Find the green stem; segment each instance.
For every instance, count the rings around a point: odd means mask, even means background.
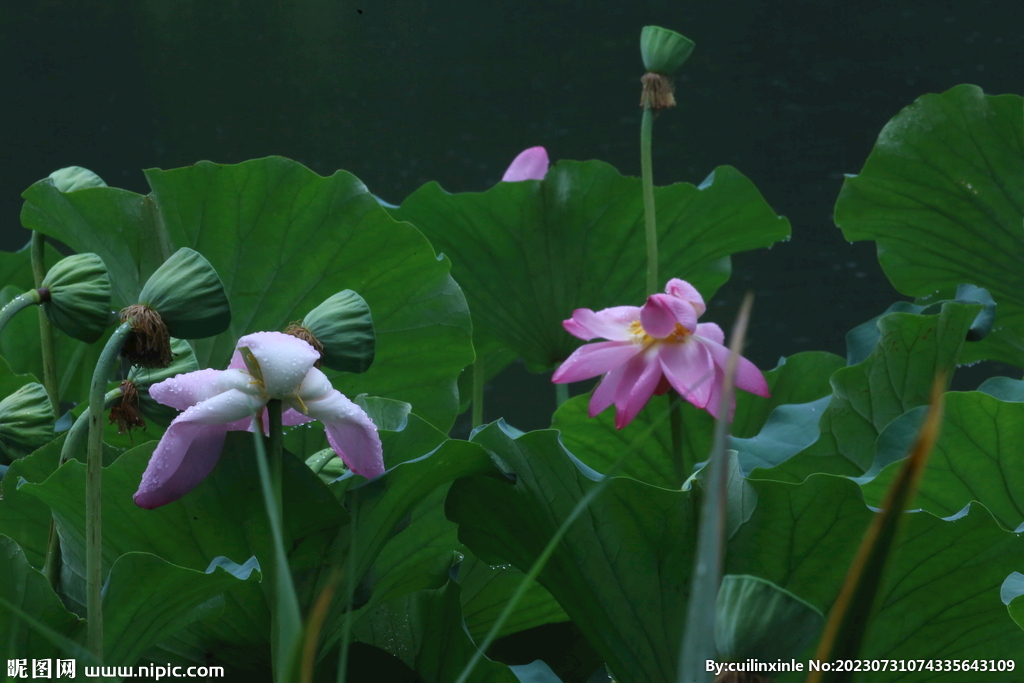
[[[484,363],[482,358],[478,356],[473,365],[473,380],[472,409],[472,415],[471,428],[475,429],[483,423],[483,402],[485,378]]]
[[[351,639],[351,630],[353,615],[353,606],[355,587],[355,562],[358,504],[353,502],[350,513],[350,545],[347,560],[347,569],[346,592],[347,608],[339,654],[339,663],[337,677],[337,683],[346,683],[347,677],[349,648]]]
[[[132,328],[132,320],[123,323],[115,330],[102,351],[92,377],[89,399],[89,430],[86,477],[86,591],[87,613],[87,646],[99,662],[103,661],[102,573],[102,445],[105,389],[109,378],[120,359],[120,352]]]
[[[55,532],[54,520],[51,516],[48,544],[42,572],[56,593],[59,582],[59,574],[61,559],[59,537]],[[62,449],[58,467],[66,462],[81,450],[82,440],[88,435],[89,412],[85,411],[79,416],[68,431]],[[107,393],[104,398],[104,411],[114,405],[121,395],[121,389],[117,388]]]
[[[52,327],[44,309],[41,305],[38,310],[42,360],[44,380],[43,384],[52,405],[55,417],[60,417],[58,386],[54,345]],[[46,273],[44,249],[45,245],[45,237],[37,231],[33,231],[31,241],[30,254],[35,286],[37,289],[41,288]]]
[[[275,681],[284,683],[290,679],[301,644],[302,628],[299,605],[288,563],[283,532],[281,499],[282,481],[282,408],[280,400],[273,399],[268,403],[270,464],[267,454],[261,429],[255,429],[254,434],[258,469],[275,552],[274,573],[274,600],[272,604],[272,622],[275,626],[276,648],[274,655]]]
[[[555,384],[556,405],[556,409],[560,407],[570,398],[569,391],[569,385],[566,383]]]
[[[654,194],[653,190],[652,143],[653,111],[649,108],[644,108],[641,127],[641,166],[648,268],[647,269],[647,295],[654,294],[659,290],[658,269],[658,249]]]
[[[0,333],[10,319],[21,310],[31,305],[40,305],[40,296],[37,290],[33,289],[14,298],[3,307],[0,311]]]
[[[651,422],[649,426],[620,456],[605,472],[604,476],[582,497],[556,531],[519,584],[480,645],[454,683],[466,683],[474,668],[497,637],[503,625],[515,609],[519,601],[531,587],[573,522],[600,494],[629,459],[634,457],[639,444],[645,443],[662,423],[667,415],[663,414]]]
[[[683,457],[682,440],[682,427],[681,396],[673,389],[668,392],[669,404],[669,413],[671,444],[671,454],[675,471],[677,484],[681,487],[687,478]]]

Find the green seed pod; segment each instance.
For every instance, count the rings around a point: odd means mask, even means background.
[[[110,284],[106,267],[101,258],[95,254],[78,254],[64,258],[58,262],[48,271],[39,290],[44,311],[52,324],[69,336],[87,343],[93,343],[101,337],[110,320]]]
[[[217,335],[229,327],[231,319],[230,306],[220,278],[210,263],[200,253],[188,248],[181,248],[163,263],[150,277],[140,293],[138,303],[159,314],[170,335],[183,339],[197,339]]]
[[[52,407],[44,387],[37,383],[31,383],[23,386],[0,402],[0,452],[10,460],[28,455],[54,438],[54,415]]]
[[[301,323],[293,323],[285,332],[306,340],[321,354],[320,363],[329,368],[340,371],[359,373],[366,371],[373,362],[375,351],[375,335],[371,313],[369,307],[363,298],[352,290],[344,290],[330,297],[307,314]]]
[[[54,186],[61,192],[70,192],[95,187],[106,187],[107,185],[98,175],[91,171],[82,167],[76,166],[72,166],[57,170],[50,174],[49,178],[53,181]]]
[[[656,26],[647,26],[642,29],[640,44],[643,63],[648,72],[653,72],[671,76],[688,58],[696,45],[687,38],[676,32]]]

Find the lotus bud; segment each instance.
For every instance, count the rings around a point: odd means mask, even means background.
[[[22,458],[54,439],[54,413],[48,396],[43,386],[37,383],[31,383],[23,386],[0,402],[0,452],[9,459]]]
[[[55,264],[46,275],[39,290],[41,304],[50,322],[69,336],[87,343],[94,343],[101,337],[109,322],[110,314],[110,284],[105,264],[97,254],[77,254],[63,259]]]
[[[213,336],[226,330],[230,324],[230,307],[222,282],[210,263],[200,253],[188,248],[182,248],[177,251],[152,274],[139,296],[139,302],[121,311],[121,322],[132,321],[133,329],[121,353],[135,364],[145,367],[167,367],[172,361],[170,335],[183,339],[193,339]]]
[[[686,61],[696,45],[687,38],[676,32],[656,26],[645,26],[642,31],[640,44],[642,58],[647,72],[642,79],[642,88],[641,107],[658,110],[675,106],[671,76]]]
[[[91,171],[82,167],[76,166],[71,166],[54,171],[49,177],[57,189],[62,192],[70,192],[95,187],[106,187],[107,185],[98,175]]]
[[[301,322],[294,322],[284,332],[307,341],[322,355],[315,366],[323,365],[334,370],[357,373],[365,372],[373,362],[375,351],[375,335],[371,313],[369,307],[363,298],[351,290],[345,290],[330,297],[307,314]]]

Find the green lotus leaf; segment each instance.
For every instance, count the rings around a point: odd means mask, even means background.
[[[257,472],[253,464],[251,433],[229,432],[218,464],[210,476],[180,500],[151,511],[137,507],[131,499],[157,443],[152,441],[127,451],[103,471],[103,562],[105,575],[121,555],[133,552],[151,553],[182,568],[205,572],[216,557],[245,558],[255,556],[264,568],[272,567],[270,534]],[[245,581],[225,596],[224,610],[187,626],[187,633],[226,666],[247,670],[269,664],[270,615],[260,585]],[[72,605],[84,605],[85,543],[85,464],[76,461],[68,462],[42,483],[24,483],[17,491],[42,501],[52,509],[62,548],[61,584]],[[322,558],[345,514],[327,489],[300,460],[287,455],[283,462],[284,528],[287,546]],[[319,555],[302,543],[320,543]]]
[[[773,660],[797,658],[807,646],[814,644],[825,622],[821,612],[798,597],[761,578],[752,576],[726,575],[722,580],[716,604],[715,641],[720,659],[740,662],[753,659],[769,662]]]
[[[944,398],[944,414],[937,441],[921,480],[916,499],[908,504],[912,508],[922,508],[940,516],[954,516],[973,501],[981,502],[1007,529],[1018,529],[1024,522],[1024,452],[1019,445],[1024,442],[1024,402],[1001,400],[985,392],[983,386],[981,391],[947,393]],[[891,423],[878,438],[878,461],[873,469],[882,471],[863,487],[867,504],[878,505],[902,460],[907,454],[923,418],[923,408],[909,412]],[[1007,380],[1021,386],[1024,382],[1017,380]]]
[[[334,294],[347,288],[362,295],[372,312],[376,342],[374,364],[366,373],[340,375],[328,370],[335,387],[350,397],[363,393],[394,398],[413,404],[417,412],[446,432],[458,411],[456,377],[473,360],[468,309],[462,293],[449,275],[449,261],[438,258],[426,239],[413,226],[393,221],[358,179],[342,170],[325,179],[294,161],[274,156],[229,166],[203,162],[183,169],[147,171],[152,192],[145,196],[113,188],[92,188],[63,194],[48,179],[35,184],[23,194],[22,224],[60,240],[77,251],[100,254],[110,269],[115,307],[136,303],[145,281],[178,248],[187,247],[202,253],[222,278],[233,315],[229,331],[194,344],[201,367],[226,367],[238,338],[250,332],[281,329]]]
[[[171,335],[183,339],[199,339],[214,336],[228,329],[231,321],[231,309],[221,280],[213,266],[199,253],[192,249],[185,247],[179,249],[150,276],[138,296],[138,302],[158,312]]]
[[[587,465],[598,471],[605,471],[620,456],[624,448],[636,448],[635,456],[624,466],[623,475],[666,488],[678,488],[683,482],[677,480],[672,460],[670,427],[666,414],[668,407],[668,397],[654,397],[630,424],[618,431],[614,424],[614,411],[606,411],[594,418],[588,417],[589,395],[573,397],[558,409],[553,418],[552,427],[560,431],[566,448]],[[770,399],[741,391],[737,392],[737,405],[732,426],[732,447],[743,454],[760,452],[751,440],[758,436],[776,410],[786,411],[793,404],[803,404],[830,393],[829,377],[842,365],[842,358],[823,352],[803,352],[781,359],[777,367],[764,373],[771,393]],[[694,465],[707,459],[711,449],[714,421],[706,411],[683,401],[681,405],[683,442],[686,476],[691,475]],[[799,416],[792,415],[783,420],[783,425],[800,424]],[[748,472],[754,456],[744,456],[740,463]],[[813,432],[812,442],[818,437],[816,417],[811,425]]]
[[[93,187],[106,187],[107,185],[97,174],[88,169],[77,166],[70,166],[53,172],[48,177],[60,192],[70,192]]]
[[[302,325],[310,331],[323,346],[321,361],[323,365],[334,370],[358,373],[365,372],[374,361],[375,337],[371,311],[363,298],[351,290],[345,290],[333,295],[303,317]]]
[[[674,681],[696,541],[696,508],[691,492],[666,490],[626,478],[615,478],[569,528],[538,577],[541,584],[550,591],[604,659],[616,680]],[[1004,578],[1024,560],[1024,539],[1002,528],[981,505],[953,521],[925,513],[910,515],[885,573],[874,623],[861,650],[863,658],[931,659],[938,649],[960,659],[1012,659],[1024,655],[1024,642],[999,597]],[[751,481],[757,493],[757,506],[728,542],[724,572],[763,578],[823,613],[833,605],[873,513],[864,503],[859,485],[845,478],[818,474],[799,485],[770,481]],[[513,440],[496,425],[489,425],[472,437],[506,464],[515,477],[473,476],[455,481],[449,494],[446,513],[459,525],[459,539],[486,563],[509,563],[526,572],[578,501],[595,485],[597,476],[562,449],[555,431],[532,432]],[[885,680],[905,681],[938,680],[933,672],[899,673]],[[942,680],[974,683],[975,672],[942,672]],[[1016,681],[1013,672],[989,673],[993,680]],[[802,681],[802,674],[779,681]]]
[[[771,469],[758,470],[754,477],[797,482],[816,472],[861,476],[870,469],[875,459],[876,440],[888,424],[911,409],[927,404],[934,378],[943,372],[949,381],[960,359],[970,327],[984,307],[981,303],[949,301],[941,304],[938,312],[928,315],[903,312],[889,313],[872,321],[878,333],[870,354],[857,364],[841,368],[832,375],[832,397],[822,413],[818,428],[821,436],[810,446]],[[862,331],[851,335],[851,359],[855,360],[864,341]]]
[[[23,386],[0,401],[0,454],[9,460],[24,457],[54,439],[54,418],[53,408],[43,386],[37,383],[31,383]]]
[[[121,556],[115,561],[105,582],[103,614],[104,624],[104,656],[110,661],[132,666],[154,646],[194,622],[218,616],[224,607],[223,594],[238,587],[241,582],[260,580],[259,564],[253,559],[241,566],[223,557],[214,558],[206,571],[198,571],[174,565],[151,553],[132,552]]]
[[[49,290],[49,300],[42,304],[48,318],[59,329],[74,338],[90,344],[95,342],[101,337],[111,320],[110,284],[105,264],[96,254],[77,254],[65,258],[55,264],[47,273],[42,282],[42,288]]]
[[[462,587],[462,606],[467,629],[475,642],[482,642],[525,576],[523,572],[509,565],[490,566],[472,555],[467,555],[459,565],[458,582]],[[569,617],[547,590],[534,581],[529,589],[522,595],[513,613],[507,618],[498,634],[499,638],[545,624],[568,621]]]
[[[48,639],[35,625],[40,625],[64,637],[73,639],[82,629],[84,622],[66,609],[43,575],[29,564],[21,547],[12,539],[0,533],[0,583],[3,587],[0,605],[0,658],[8,660],[21,659],[65,658],[69,655]],[[5,601],[31,619],[33,623],[26,623],[23,617],[9,608]]]
[[[446,683],[456,679],[477,649],[463,625],[460,602],[460,585],[450,580],[441,588],[420,591],[397,598],[372,609],[359,612],[360,618],[353,626],[353,635],[360,641],[374,645],[389,652],[417,672],[424,683]],[[508,666],[482,658],[466,681],[474,683],[520,683]]]
[[[1022,99],[1019,95],[988,96],[976,85],[960,85],[940,94],[925,94],[891,120],[882,131],[860,174],[846,178],[835,208],[835,220],[848,240],[876,240],[880,264],[897,291],[926,300],[948,298],[961,282],[986,288],[999,308],[991,336],[965,349],[963,363],[988,358],[1024,367],[1024,232],[1024,122],[1021,117]]]
[[[501,183],[483,193],[448,194],[436,183],[426,183],[391,213],[416,225],[452,262],[452,275],[463,286],[473,314],[474,339],[482,349],[481,334],[524,358],[533,370],[550,369],[569,356],[582,342],[564,331],[561,323],[578,307],[597,309],[621,305],[641,305],[646,297],[646,256],[641,179],[621,176],[614,168],[600,161],[555,163],[543,180]],[[770,245],[789,236],[789,221],[775,214],[749,180],[732,167],[717,167],[699,187],[683,183],[654,189],[658,208],[659,270],[664,281],[676,276],[691,282],[707,300],[730,277],[729,254]]]

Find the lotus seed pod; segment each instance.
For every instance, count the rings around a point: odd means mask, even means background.
[[[200,253],[188,248],[181,248],[163,263],[147,281],[139,296],[138,303],[158,313],[171,336],[183,339],[197,339],[217,335],[229,327],[231,319],[230,306],[220,278],[211,264]]]
[[[653,26],[647,26],[642,29],[640,44],[642,59],[647,71],[671,76],[685,62],[692,52],[695,46],[692,41],[678,33],[661,27]]]
[[[39,290],[44,311],[52,324],[69,336],[87,343],[93,343],[101,337],[110,320],[110,283],[106,267],[101,258],[95,254],[77,254],[63,259],[55,264],[46,275]]]
[[[307,314],[301,323],[290,326],[285,332],[308,341],[321,354],[320,363],[329,368],[340,371],[359,373],[366,371],[373,362],[375,351],[375,335],[370,308],[362,297],[351,290],[343,290],[327,299]]]
[[[54,438],[54,413],[47,394],[43,386],[37,383],[31,383],[23,386],[0,402],[0,453],[10,460],[28,455]]]
[[[61,192],[70,192],[95,187],[106,187],[107,185],[98,175],[91,171],[82,167],[76,166],[72,166],[57,170],[50,174],[49,178],[53,181],[54,186]]]

